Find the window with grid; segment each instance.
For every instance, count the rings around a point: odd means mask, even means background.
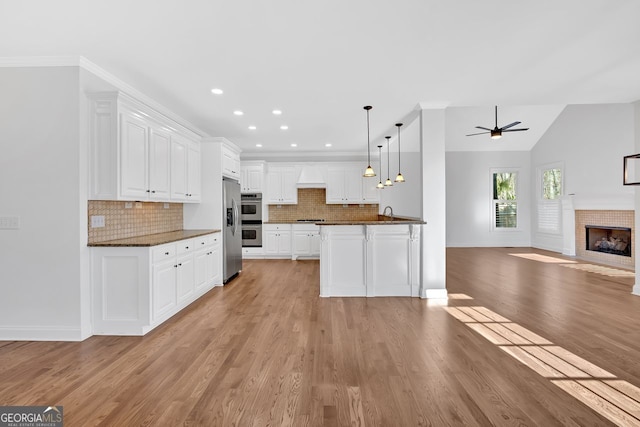
[[[539,169],[538,179],[539,183],[539,196],[537,222],[537,227],[539,232],[556,234],[560,233],[561,227],[561,210],[562,182],[563,175],[560,165],[544,167]]]
[[[495,229],[513,229],[517,228],[517,172],[513,171],[508,171],[504,172],[495,172],[492,174],[493,184],[493,211],[494,217],[493,224]]]

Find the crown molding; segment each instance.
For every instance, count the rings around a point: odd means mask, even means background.
[[[174,113],[170,110],[151,98],[84,57],[80,56],[41,56],[39,57],[0,57],[0,67],[79,67],[95,75],[113,86],[118,90],[134,98],[146,106],[156,111],[167,118],[174,121],[188,129],[201,137],[209,136],[206,132]]]

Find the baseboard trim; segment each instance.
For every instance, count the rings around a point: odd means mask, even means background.
[[[422,293],[424,294],[423,298],[432,299],[447,299],[448,295],[447,290],[445,289],[427,289]]]

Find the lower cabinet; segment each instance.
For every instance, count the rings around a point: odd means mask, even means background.
[[[307,257],[318,258],[320,254],[320,233],[319,226],[312,224],[292,224],[292,237],[293,246],[292,253],[292,259],[294,260],[300,257]]]
[[[162,323],[214,287],[222,285],[221,237],[216,233],[171,243],[150,247],[91,247],[92,286],[93,290],[93,334],[98,335],[143,335]]]
[[[290,257],[292,253],[291,246],[291,224],[263,224],[263,235],[264,237],[263,242],[264,254],[268,257]]]

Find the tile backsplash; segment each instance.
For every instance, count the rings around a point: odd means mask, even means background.
[[[329,221],[361,221],[376,220],[378,217],[379,204],[372,204],[356,205],[350,204],[345,206],[340,204],[326,204],[326,189],[298,189],[298,205],[269,205],[269,222],[288,221],[295,221],[299,219],[323,219]]]
[[[89,225],[88,234],[88,243],[94,243],[117,239],[181,230],[183,226],[183,205],[178,203],[133,202],[115,201],[97,201],[89,200],[88,205],[88,221]],[[91,228],[91,219],[93,215],[105,216],[105,227],[97,228]],[[130,204],[132,208],[125,208],[125,204]]]

